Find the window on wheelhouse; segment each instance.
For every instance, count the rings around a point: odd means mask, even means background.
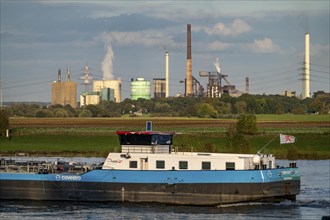
[[[179,169],[188,169],[188,161],[179,161]]]
[[[173,135],[171,134],[138,134],[140,133],[132,134],[126,133],[124,134],[119,134],[119,141],[121,145],[172,145],[172,141]]]
[[[165,161],[163,160],[157,160],[156,163],[156,168],[159,169],[164,169],[165,167]]]
[[[151,145],[151,135],[137,134],[122,134],[120,135],[119,136],[119,140],[121,145]]]
[[[235,162],[226,162],[226,170],[235,170]]]
[[[137,161],[130,161],[129,164],[129,168],[137,168]]]
[[[151,144],[158,145],[172,145],[172,136],[174,135],[160,134],[153,134],[152,137]]]
[[[211,168],[211,162],[207,161],[203,161],[202,164],[202,170],[210,170]]]

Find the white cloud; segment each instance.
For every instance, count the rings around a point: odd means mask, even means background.
[[[144,46],[151,47],[155,46],[163,48],[176,48],[180,47],[180,45],[174,42],[174,41],[170,35],[165,35],[161,33],[155,32],[116,32],[118,31],[114,32],[102,33],[98,38],[107,43],[114,43],[121,46],[125,46],[140,45]]]
[[[278,51],[280,49],[278,45],[274,44],[272,40],[269,38],[265,38],[261,40],[254,40],[254,43],[248,44],[247,47],[249,49],[253,52],[258,53],[272,53]]]
[[[310,47],[310,55],[315,56],[320,56],[326,53],[327,53],[329,57],[330,46],[329,44],[325,45],[317,44],[311,44]]]
[[[232,44],[221,42],[219,41],[215,41],[213,42],[209,44],[208,44],[207,48],[211,51],[222,51],[232,46]]]
[[[252,30],[251,26],[241,19],[235,19],[232,24],[226,26],[225,24],[221,23],[221,22],[216,24],[211,28],[205,27],[207,28],[201,28],[199,29],[204,29],[205,32],[210,35],[230,36],[236,36],[240,34],[248,32]]]

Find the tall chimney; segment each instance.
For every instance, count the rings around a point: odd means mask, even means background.
[[[186,96],[191,96],[193,91],[192,78],[192,68],[191,51],[191,24],[187,24],[187,54],[186,71]]]
[[[61,82],[61,69],[59,67],[58,72],[58,82]]]
[[[245,82],[246,80],[246,91],[245,91],[248,95],[249,93],[249,77],[246,77]]]
[[[67,68],[67,73],[66,78],[67,82],[70,82],[71,80],[70,68]]]
[[[309,98],[310,96],[310,45],[309,47],[310,42],[309,33],[306,33],[305,36],[305,56],[304,67],[304,71],[302,79],[302,99]]]
[[[169,97],[169,54],[166,50],[165,57],[165,61],[166,77],[166,90],[165,97]]]

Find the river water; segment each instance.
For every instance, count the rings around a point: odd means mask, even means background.
[[[158,204],[152,204],[92,203],[60,202],[10,201],[0,201],[0,219],[201,219],[277,219],[320,219],[324,216],[330,216],[330,160],[321,160],[317,161],[305,160],[301,160],[296,162],[299,168],[301,176],[301,193],[297,197],[297,202],[285,201],[278,203],[249,203],[211,207],[174,206]],[[283,165],[287,165],[289,161],[278,160],[276,164]]]

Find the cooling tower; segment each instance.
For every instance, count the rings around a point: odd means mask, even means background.
[[[187,24],[187,54],[186,71],[186,96],[191,96],[193,91],[192,78],[192,68],[191,51],[191,24]]]

